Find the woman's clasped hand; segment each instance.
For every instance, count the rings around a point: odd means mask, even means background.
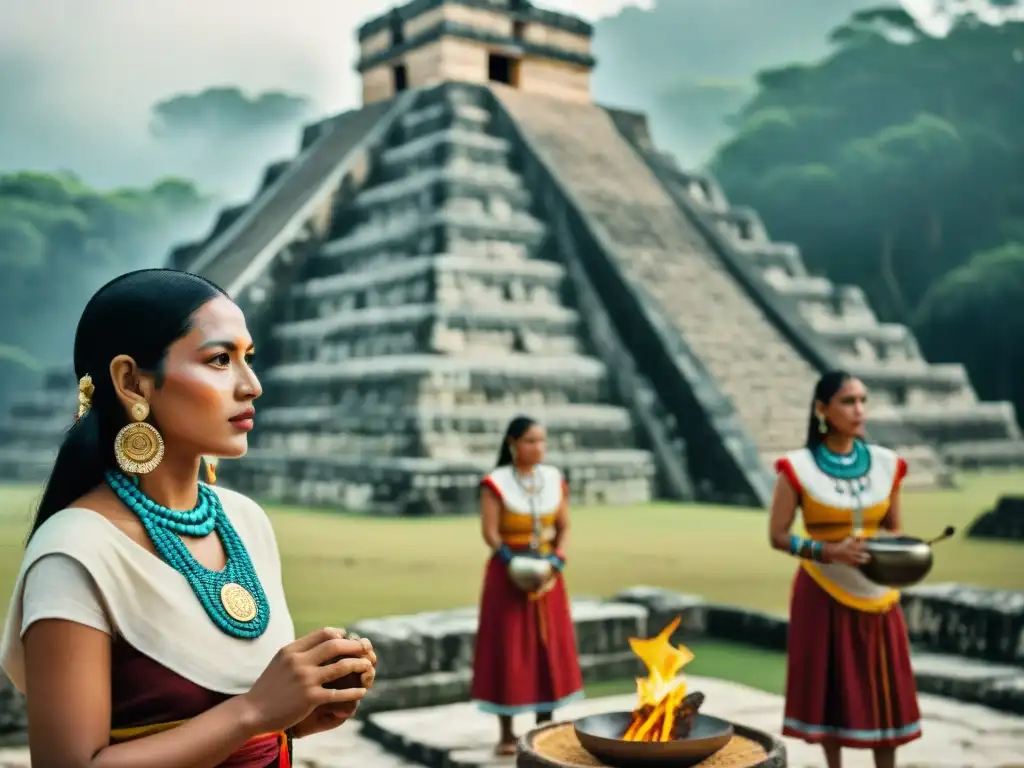
[[[298,639],[279,650],[265,670],[242,698],[248,703],[254,726],[258,732],[272,732],[292,728],[296,738],[336,727],[353,715],[360,701],[374,682],[376,657],[369,639],[348,639],[343,629],[323,628]],[[358,674],[362,687],[331,688],[324,685],[352,674]]]
[[[826,544],[824,550],[826,563],[838,563],[850,566],[857,566],[870,562],[870,556],[863,542],[859,539],[851,536],[846,538],[840,542]]]

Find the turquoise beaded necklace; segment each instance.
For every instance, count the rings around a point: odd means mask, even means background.
[[[266,630],[270,615],[270,607],[244,544],[225,513],[217,495],[209,486],[199,484],[199,500],[193,509],[185,512],[172,510],[156,503],[142,492],[136,481],[117,471],[107,471],[105,477],[108,484],[121,501],[138,516],[160,557],[185,578],[212,621],[225,633],[237,638],[252,639],[261,636]],[[215,531],[218,535],[226,553],[226,564],[221,571],[209,570],[199,563],[182,541],[181,536],[204,536]]]
[[[813,451],[815,463],[820,470],[830,477],[842,480],[854,480],[866,476],[871,469],[871,459],[870,452],[866,444],[859,440],[855,440],[851,452],[847,454],[837,454],[826,447],[824,443],[817,445]]]

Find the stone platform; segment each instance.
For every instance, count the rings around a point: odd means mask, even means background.
[[[1007,768],[1024,766],[1024,717],[1004,714],[981,706],[964,704],[925,694],[919,698],[925,721],[924,737],[900,750],[899,761],[902,768]],[[396,752],[435,768],[512,768],[514,758],[495,758],[491,751],[498,735],[495,717],[480,713],[473,704],[464,703],[416,710],[374,714],[367,720],[363,734]],[[690,677],[690,689],[705,692],[708,712],[772,734],[780,733],[783,705],[781,697],[734,683],[708,678]],[[636,698],[628,695],[582,701],[560,712],[558,719],[570,719],[600,712],[632,709]],[[823,763],[820,749],[792,739],[785,739],[789,768],[819,768]],[[844,757],[844,768],[873,767],[870,751],[850,751]],[[519,736],[532,728],[532,718],[525,716],[515,721]]]
[[[379,743],[366,737],[363,732],[364,723],[351,721],[345,725],[331,732],[316,735],[294,742],[295,760],[295,768],[409,768],[420,764],[399,755],[389,752]]]
[[[903,592],[903,600],[912,641],[915,676],[921,693],[942,695],[1024,716],[1024,593],[938,583]],[[642,671],[628,647],[628,637],[648,637],[680,614],[684,619],[672,641],[685,643],[701,638],[725,640],[784,653],[789,629],[786,617],[740,607],[711,604],[700,597],[657,588],[640,586],[627,589],[610,599],[574,597],[572,608],[583,675],[587,682],[628,679]],[[375,689],[363,708],[364,714],[456,703],[468,699],[471,661],[476,627],[476,609],[465,609],[366,620],[349,627],[374,641],[382,660]]]

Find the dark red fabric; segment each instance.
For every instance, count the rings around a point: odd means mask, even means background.
[[[473,670],[471,698],[494,710],[506,709],[548,711],[556,704],[580,691],[583,685],[570,609],[563,577],[559,575],[553,588],[540,599],[532,601],[510,581],[505,564],[494,556],[487,564],[481,601]]]
[[[497,484],[489,475],[482,478],[480,485],[489,489],[493,492],[497,499],[501,500],[503,496]]]
[[[897,605],[886,613],[861,612],[844,606],[830,596],[801,567],[794,581],[789,629],[787,683],[783,734],[817,744],[832,738],[844,747],[865,748],[894,747],[921,737],[920,714],[911,663],[907,630],[901,608]]]
[[[783,457],[778,459],[775,463],[775,467],[776,473],[785,477],[793,489],[798,495],[802,494],[802,486],[792,465],[788,458]]]
[[[112,645],[111,678],[112,729],[128,728],[190,719],[226,700],[228,696],[205,689],[178,675],[137,650],[119,636]],[[218,768],[288,768],[280,763],[281,746],[273,739],[263,739],[246,744]]]
[[[908,472],[908,463],[901,457],[897,459],[897,466],[891,493],[894,493],[900,489],[902,483]]]

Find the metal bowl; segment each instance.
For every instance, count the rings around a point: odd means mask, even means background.
[[[870,556],[870,561],[860,566],[862,573],[874,583],[894,588],[901,588],[911,586],[923,580],[931,570],[933,565],[933,553],[930,543],[915,537],[900,535],[873,537],[864,540],[865,549]]]
[[[632,712],[616,712],[589,716],[576,720],[573,724],[576,735],[583,747],[597,759],[608,765],[623,768],[639,768],[643,766],[670,766],[674,768],[684,768],[698,764],[723,748],[732,739],[734,731],[732,724],[722,719],[698,713],[689,737],[666,742],[638,742],[626,741],[621,738],[628,728],[632,720]]]
[[[534,592],[539,590],[549,578],[552,570],[552,564],[546,559],[532,556],[518,555],[512,557],[508,565],[508,573],[513,583],[520,589],[526,592]]]

